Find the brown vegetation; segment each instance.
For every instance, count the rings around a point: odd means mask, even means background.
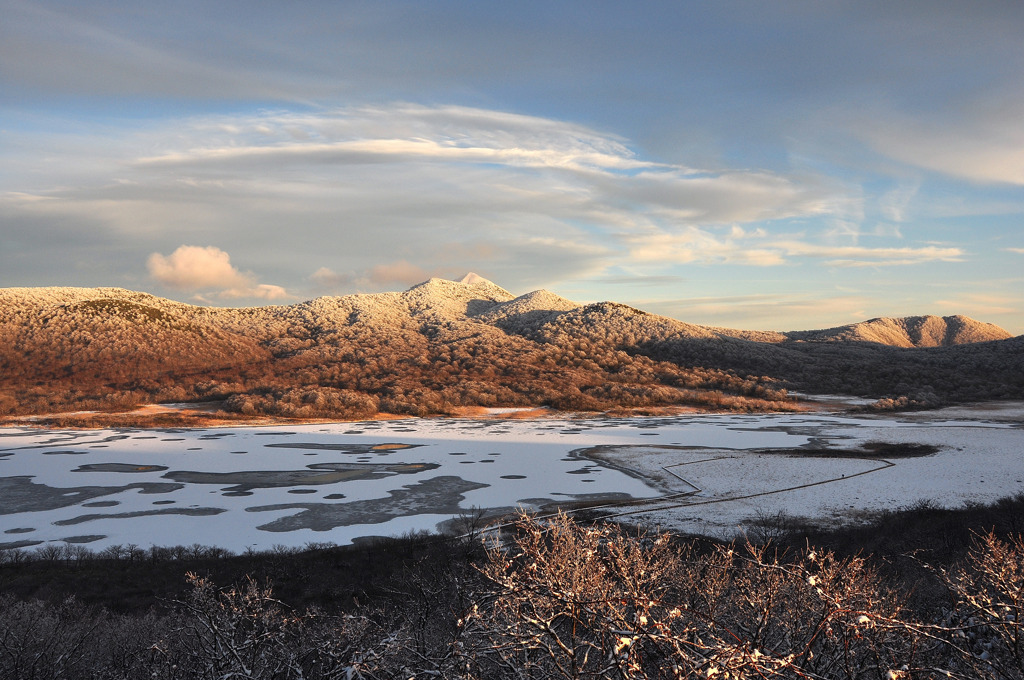
[[[488,281],[466,284],[435,279],[402,293],[323,298],[291,306],[238,309],[201,308],[120,289],[0,289],[0,416],[87,411],[124,412],[146,403],[216,401],[226,417],[326,418],[361,419],[384,413],[415,415],[456,413],[467,407],[521,406],[580,411],[690,407],[713,410],[773,410],[794,408],[785,388],[875,396],[890,399],[879,406],[902,407],[971,399],[1012,398],[1024,395],[1024,355],[1021,338],[966,345],[904,349],[828,332],[816,341],[805,334],[760,334],[694,326],[611,302],[580,306],[542,290],[516,298]],[[880,320],[921,337],[957,341],[990,337],[994,331],[962,317],[919,317],[907,320]],[[196,414],[162,415],[164,422],[195,422]]]
[[[380,544],[395,556],[422,555],[425,559],[397,568],[379,592],[341,607],[295,609],[276,597],[269,584],[247,576],[228,588],[217,588],[209,577],[189,573],[187,591],[157,611],[116,614],[87,607],[72,599],[44,601],[0,595],[0,676],[7,678],[282,678],[408,678],[412,677],[549,679],[614,678],[945,678],[1014,679],[1024,678],[1024,540],[1018,535],[977,534],[962,560],[921,569],[922,581],[894,580],[892,569],[861,555],[847,556],[822,548],[777,549],[771,544],[724,545],[623,530],[613,525],[580,525],[560,515],[544,522],[522,516],[501,541],[486,541],[481,551],[478,535],[442,542],[412,538]],[[111,576],[179,560],[217,559],[185,547],[180,555],[125,549],[84,557],[74,550],[37,551],[32,559],[71,571],[86,569],[90,561],[107,560]],[[302,578],[307,589],[329,587],[334,573],[349,567],[347,553],[326,552],[319,572]],[[283,575],[304,564],[302,554],[265,554]],[[0,574],[27,566],[10,551]]]

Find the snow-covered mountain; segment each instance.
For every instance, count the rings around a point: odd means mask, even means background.
[[[783,387],[882,396],[917,394],[927,401],[1020,396],[1024,385],[1021,345],[1024,341],[995,326],[961,316],[876,319],[832,329],[786,332],[734,330],[695,325],[612,302],[579,304],[542,289],[518,296],[474,273],[458,281],[431,279],[402,292],[323,297],[292,305],[248,308],[205,308],[119,288],[0,288],[0,413],[154,401],[234,398],[238,408],[301,415],[381,410],[426,413],[473,405],[549,405],[564,408],[644,407],[676,404],[767,409],[783,404]]]

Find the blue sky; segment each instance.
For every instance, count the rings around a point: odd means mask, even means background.
[[[578,301],[612,299],[694,323],[752,329],[807,330],[882,316],[962,313],[1024,334],[1024,4],[1017,2],[385,2],[0,2],[0,286],[124,286],[191,302],[229,306],[292,302],[320,295],[399,290],[431,276],[457,278],[472,270],[517,294],[543,287]]]

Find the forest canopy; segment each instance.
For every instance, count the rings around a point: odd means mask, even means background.
[[[233,417],[366,418],[381,413],[421,415],[454,413],[465,407],[523,406],[572,411],[690,407],[709,410],[767,411],[794,408],[790,390],[857,395],[879,399],[879,407],[931,406],[959,401],[1013,398],[1024,396],[1024,337],[1011,338],[1000,328],[961,317],[912,317],[874,320],[840,328],[789,333],[744,331],[697,326],[611,302],[580,305],[543,290],[516,297],[487,280],[465,283],[433,279],[403,292],[321,298],[294,305],[231,309],[193,306],[123,289],[0,289],[0,416],[95,410],[117,412],[152,403],[211,402]]]

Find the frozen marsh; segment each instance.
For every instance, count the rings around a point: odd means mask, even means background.
[[[412,530],[435,530],[461,514],[479,508],[491,515],[597,504],[624,520],[721,537],[735,536],[760,519],[781,513],[823,522],[845,522],[926,500],[948,507],[995,500],[1024,490],[1024,404],[1003,403],[887,416],[806,414],[750,415],[691,415],[661,418],[496,420],[416,419],[275,427],[244,427],[189,430],[76,430],[0,429],[0,548],[27,547],[54,541],[85,544],[93,550],[112,545],[215,545],[236,551],[321,542],[347,543],[369,536],[397,535]]]

